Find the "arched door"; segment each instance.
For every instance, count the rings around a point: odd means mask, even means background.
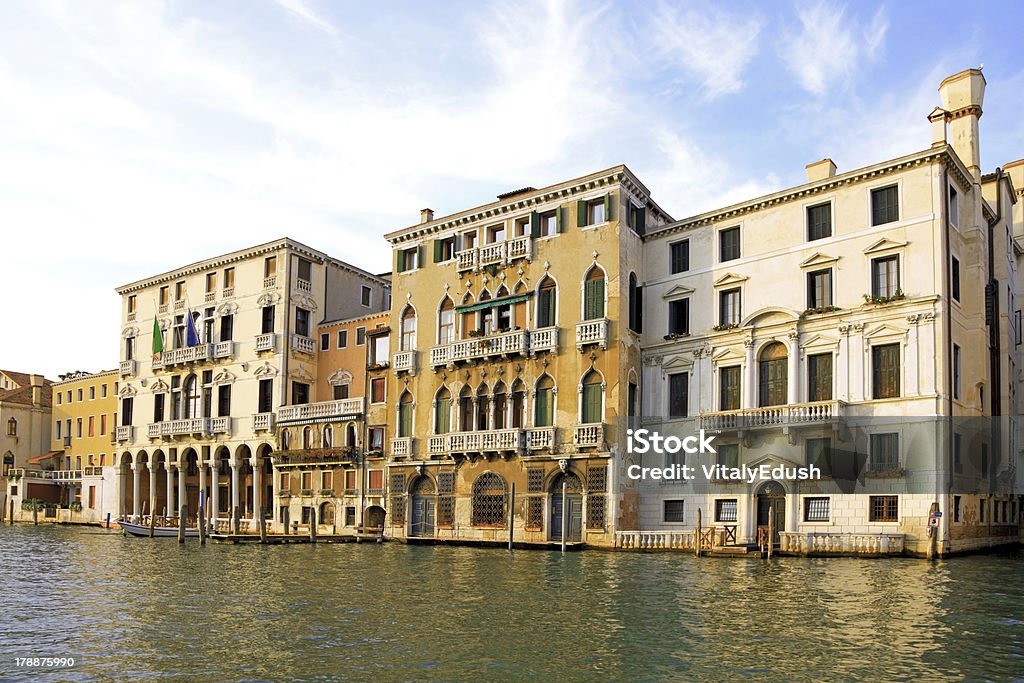
[[[564,473],[557,476],[550,488],[550,501],[549,538],[554,541],[562,541],[563,513],[567,517],[566,522],[567,535],[565,539],[569,542],[580,542],[582,535],[582,487],[579,477],[571,473]],[[562,482],[566,483],[565,504],[563,508]]]
[[[432,481],[426,476],[420,476],[413,484],[410,493],[411,514],[409,535],[413,537],[433,537],[435,532],[436,491]]]
[[[786,506],[785,491],[781,484],[775,481],[768,481],[761,486],[756,494],[757,502],[757,519],[758,539],[762,533],[762,528],[766,532],[769,526],[769,515],[771,514],[773,521],[773,527],[772,543],[779,543],[780,531],[784,529],[785,525]]]

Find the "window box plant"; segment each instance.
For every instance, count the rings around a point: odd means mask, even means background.
[[[867,294],[863,294],[866,305],[882,305],[898,301],[905,299],[905,295],[899,287],[892,296],[875,296]]]
[[[841,310],[839,306],[830,305],[830,306],[812,307],[806,308],[801,314],[801,318],[813,315],[828,313]]]
[[[723,331],[735,329],[739,327],[739,325],[735,323],[726,323],[717,325],[712,328],[715,331]]]
[[[688,333],[670,333],[663,336],[666,341],[681,339],[689,337],[691,335]]]

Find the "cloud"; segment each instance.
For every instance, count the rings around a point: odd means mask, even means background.
[[[758,52],[758,38],[762,28],[760,18],[727,13],[713,6],[683,11],[662,2],[651,17],[652,42],[657,45],[662,58],[699,82],[703,96],[710,100],[728,94],[739,92],[743,86],[743,72]]]
[[[817,96],[824,96],[833,84],[847,82],[865,63],[875,59],[884,41],[888,28],[888,21],[884,8],[880,8],[866,24],[853,17],[847,17],[846,6],[819,1],[798,7],[799,32],[787,32],[780,44],[780,56],[794,74],[802,88]]]
[[[312,26],[332,36],[336,36],[339,32],[337,28],[314,11],[302,0],[274,0],[280,7],[291,14],[300,18]]]

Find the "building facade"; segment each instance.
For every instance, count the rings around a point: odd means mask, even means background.
[[[0,499],[5,515],[10,514],[10,504],[12,500],[18,503],[25,496],[50,496],[49,486],[24,478],[26,470],[35,469],[29,460],[49,450],[50,441],[50,422],[52,406],[51,382],[40,375],[22,373],[13,371],[0,371],[0,450],[4,485],[0,493]]]

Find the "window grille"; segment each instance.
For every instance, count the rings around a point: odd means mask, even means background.
[[[606,498],[605,494],[590,494],[587,498],[587,528],[592,529],[601,529],[605,528]]]
[[[591,493],[600,492],[605,492],[607,489],[607,469],[604,465],[597,467],[590,467],[587,471],[587,488]]]
[[[473,526],[490,525],[502,525],[505,520],[506,489],[504,480],[494,472],[486,472],[476,479],[473,485],[472,494],[472,522]]]
[[[543,482],[544,478],[544,470],[541,468],[527,468],[527,493],[538,493],[543,492],[544,488]]]

